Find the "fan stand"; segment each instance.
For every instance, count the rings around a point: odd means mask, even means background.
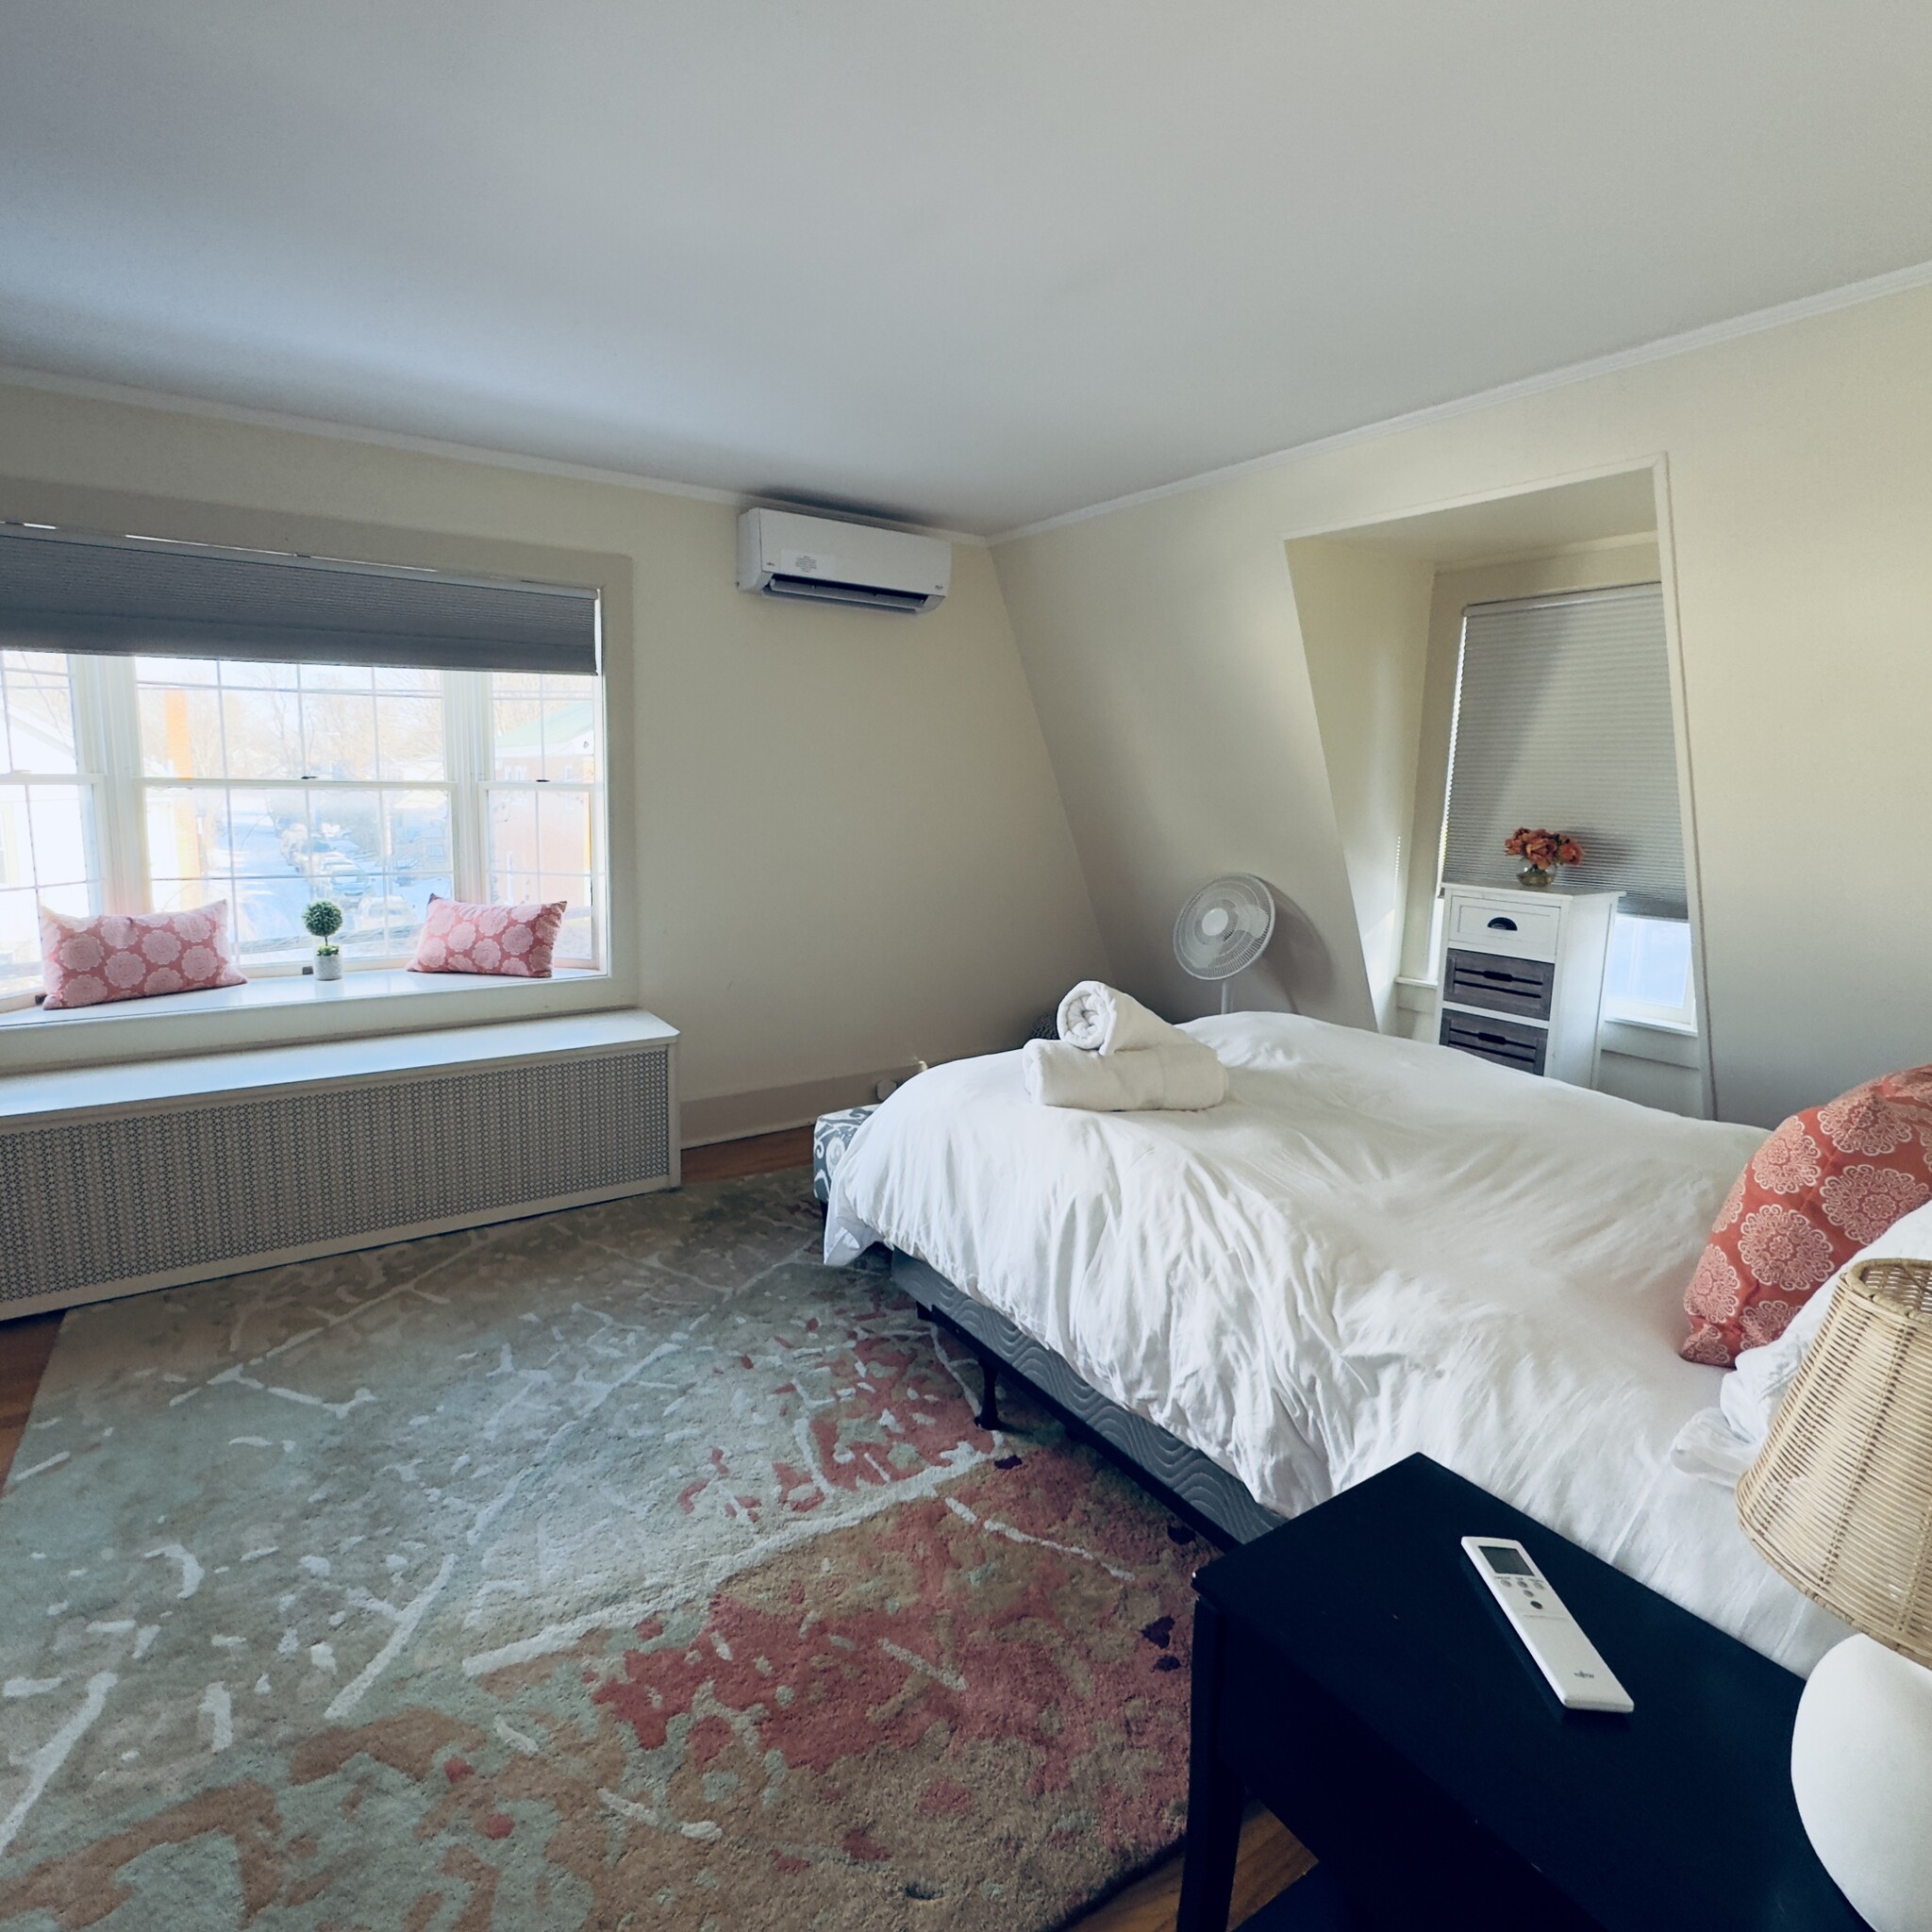
[[[1229,1014],[1232,1009],[1232,975],[1222,981],[1220,1012],[1224,1015]]]

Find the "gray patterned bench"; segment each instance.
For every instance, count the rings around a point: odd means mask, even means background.
[[[815,1124],[813,1137],[813,1171],[815,1194],[822,1203],[829,1200],[830,1175],[843,1157],[852,1140],[876,1108],[874,1104],[822,1114]]]

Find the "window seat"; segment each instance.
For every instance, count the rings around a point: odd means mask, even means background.
[[[632,1194],[678,1182],[675,1028],[648,1012],[625,1008],[0,1076],[0,1319]]]
[[[677,1030],[640,1008],[402,1033],[0,1075],[0,1131],[40,1121],[215,1095],[250,1096],[281,1088],[309,1087],[371,1075],[408,1073],[675,1041]]]
[[[278,1008],[335,1005],[459,991],[485,991],[600,980],[608,975],[588,969],[558,969],[546,980],[475,974],[424,974],[399,969],[351,972],[336,982],[324,982],[300,973],[251,979],[244,985],[50,1011],[36,1005],[0,1013],[0,1029],[76,1025]]]

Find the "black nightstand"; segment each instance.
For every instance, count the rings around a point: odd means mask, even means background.
[[[1810,1852],[1790,1786],[1788,1754],[1801,1679],[1426,1458],[1416,1456],[1197,1572],[1190,1814],[1178,1932],[1224,1932],[1243,1801],[1261,1800],[1323,1862],[1250,1925],[1412,1932],[1477,1924],[1493,1932],[1858,1932],[1865,1926]],[[1564,1712],[1458,1546],[1463,1535],[1500,1535],[1522,1540],[1636,1703],[1627,1718]]]

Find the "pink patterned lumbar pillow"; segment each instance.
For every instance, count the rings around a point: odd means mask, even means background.
[[[410,971],[527,977],[550,977],[555,942],[569,902],[525,903],[511,906],[458,902],[432,895]]]
[[[246,978],[235,966],[229,941],[229,902],[223,900],[193,908],[172,912],[75,917],[42,906],[39,911],[47,1009],[73,1008],[117,1001],[241,985]]]

